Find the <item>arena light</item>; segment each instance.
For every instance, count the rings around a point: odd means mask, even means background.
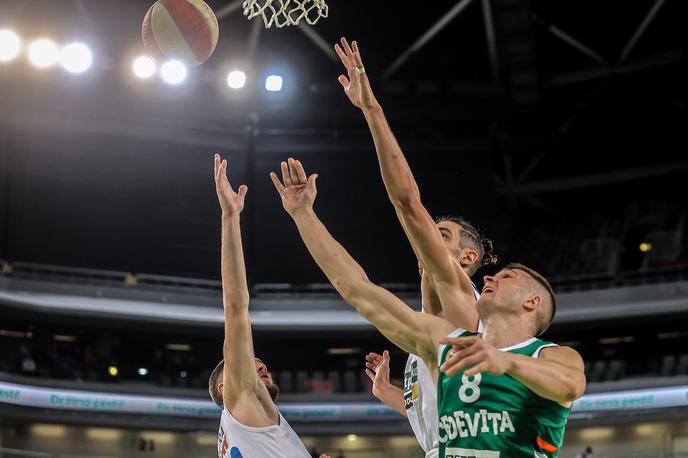
[[[117,367],[117,366],[112,365],[108,367],[108,372],[111,377],[115,377],[118,375],[119,371]]]
[[[139,368],[138,370],[138,374],[141,376],[145,376],[148,375],[148,369],[146,368]]]
[[[351,442],[354,442],[358,440],[358,436],[355,434],[348,434],[347,436],[347,440]]]
[[[71,73],[82,73],[91,67],[93,60],[93,56],[91,51],[84,43],[74,42],[63,47],[60,53],[60,65],[66,70]]]
[[[67,343],[74,342],[78,339],[77,338],[76,336],[68,335],[63,335],[55,334],[57,335],[53,335],[53,339],[58,342],[65,342]]]
[[[88,428],[86,431],[86,436],[90,439],[97,441],[113,441],[121,439],[121,433],[119,430],[106,428]]]
[[[648,252],[652,250],[652,246],[650,243],[644,242],[642,243],[640,243],[639,248],[640,251],[644,253]]]
[[[177,85],[183,82],[187,78],[188,71],[185,65],[181,62],[177,60],[171,60],[162,65],[161,70],[161,74],[165,82],[172,85]]]
[[[246,82],[246,75],[243,71],[235,70],[229,73],[227,77],[227,84],[230,88],[235,89],[240,89],[244,87]]]
[[[58,47],[52,40],[46,39],[40,39],[33,42],[28,49],[28,54],[30,62],[35,66],[42,69],[55,65],[59,61],[60,53]]]
[[[48,424],[35,424],[31,426],[31,434],[36,436],[56,438],[65,436],[67,431],[65,427],[60,425]]]
[[[156,65],[153,59],[147,56],[139,56],[134,60],[132,68],[134,73],[138,78],[145,79],[149,78],[155,74],[156,69]]]
[[[8,62],[14,59],[18,56],[21,49],[21,38],[14,32],[3,28],[0,32],[0,62]]]
[[[276,75],[271,75],[266,78],[265,85],[266,90],[272,92],[278,92],[282,90],[283,84],[283,77]]]

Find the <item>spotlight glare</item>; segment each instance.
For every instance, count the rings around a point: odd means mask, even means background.
[[[652,250],[652,246],[651,244],[646,242],[642,242],[639,246],[639,250],[644,253],[648,252]]]
[[[60,56],[60,65],[66,70],[71,73],[80,73],[85,71],[92,66],[93,58],[91,50],[85,45],[81,43],[76,42],[67,45],[63,47]]]
[[[271,75],[266,78],[265,85],[266,90],[272,92],[277,92],[282,90],[283,82],[283,77],[276,75]]]
[[[0,62],[7,62],[16,58],[19,54],[21,47],[21,41],[19,37],[15,32],[3,28],[0,32]]]
[[[138,370],[138,374],[141,376],[146,376],[148,373],[148,369],[146,368],[139,368]]]
[[[156,68],[156,64],[150,57],[146,56],[140,56],[134,60],[133,65],[133,72],[138,78],[145,79],[149,78],[155,74]]]
[[[228,74],[227,79],[227,83],[230,88],[235,89],[239,89],[244,87],[246,82],[246,75],[243,71],[234,70]]]
[[[182,83],[186,78],[188,72],[186,66],[182,62],[175,60],[171,60],[162,65],[161,69],[161,73],[164,80],[166,82],[169,84],[176,85]]]
[[[40,39],[33,42],[29,47],[28,51],[29,59],[33,65],[39,68],[46,68],[56,64],[60,56],[59,50],[56,44],[52,41],[48,39]]]
[[[110,376],[115,377],[117,376],[119,372],[117,366],[112,365],[108,367],[108,372]]]

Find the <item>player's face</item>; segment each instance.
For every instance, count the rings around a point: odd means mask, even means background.
[[[493,276],[484,276],[484,285],[478,305],[478,309],[489,307],[503,308],[515,310],[521,301],[524,290],[524,282],[526,279],[522,277],[528,274],[515,269],[503,269]]]
[[[462,227],[458,224],[454,222],[450,221],[443,221],[436,224],[441,234],[445,244],[450,251],[456,256],[458,256],[460,251],[460,243],[461,233]]]
[[[271,374],[268,370],[267,366],[259,358],[255,358],[256,370],[259,377],[263,382],[266,386],[274,384]]]

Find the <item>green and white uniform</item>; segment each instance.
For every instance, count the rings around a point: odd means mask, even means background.
[[[555,458],[562,444],[566,424],[570,409],[556,402],[543,398],[509,375],[494,376],[486,372],[466,378],[462,372],[449,377],[440,371],[438,378],[439,438],[441,458]],[[542,349],[557,345],[532,337],[525,342],[499,350],[537,358]],[[444,363],[451,346],[441,345],[438,353],[440,365]],[[451,333],[451,337],[471,336],[476,334],[459,329]]]

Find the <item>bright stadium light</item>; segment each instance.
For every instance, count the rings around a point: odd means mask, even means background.
[[[271,75],[266,78],[265,85],[266,90],[272,92],[277,92],[282,90],[283,82],[283,77],[276,75]]]
[[[60,55],[60,63],[63,68],[71,73],[81,73],[88,69],[92,65],[93,59],[91,50],[85,45],[81,43],[76,42],[67,45],[62,48]]]
[[[13,60],[18,56],[21,49],[21,38],[14,32],[3,28],[0,32],[0,62],[7,62]]]
[[[148,369],[143,367],[138,369],[138,373],[140,376],[144,376],[148,375]]]
[[[229,73],[227,77],[227,84],[230,88],[235,89],[239,89],[244,87],[246,82],[246,75],[243,71],[235,70]]]
[[[35,41],[29,46],[28,53],[29,59],[33,65],[39,68],[46,68],[56,64],[59,60],[60,54],[58,47],[54,42],[48,39],[40,39]]]
[[[118,367],[113,365],[112,365],[108,367],[108,372],[111,377],[116,377],[119,373]]]
[[[156,65],[153,59],[147,56],[140,56],[134,60],[133,65],[133,72],[138,78],[145,79],[149,78],[155,74],[156,69]]]
[[[169,84],[176,85],[182,83],[186,78],[188,72],[186,66],[182,62],[175,60],[171,60],[162,65],[161,70],[161,74],[165,82]]]

